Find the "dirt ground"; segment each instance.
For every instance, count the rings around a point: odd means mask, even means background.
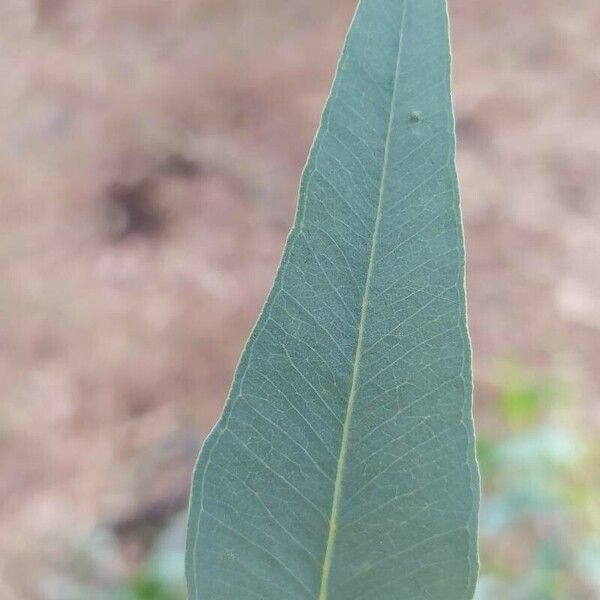
[[[0,534],[0,598],[44,600],[37,576],[60,557],[62,536],[108,523],[122,538],[129,565],[140,560],[145,547],[138,525],[184,509],[191,470],[200,443],[218,416],[240,350],[271,283],[294,212],[298,181],[354,5],[353,0],[3,0],[0,7]],[[475,364],[477,417],[485,422],[493,366],[504,357],[567,373],[584,396],[590,423],[600,426],[600,235],[600,52],[600,3],[581,0],[478,1],[451,0],[458,155],[468,251],[468,291]]]

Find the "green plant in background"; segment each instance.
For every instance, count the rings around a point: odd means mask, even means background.
[[[499,372],[497,415],[491,433],[480,431],[477,449],[485,487],[481,513],[482,573],[477,600],[593,600],[600,594],[600,447],[597,437],[587,429],[584,412],[577,403],[575,395],[560,380],[538,376],[516,364],[506,364]]]
[[[477,574],[477,511],[479,491],[471,413],[471,369],[465,310],[463,240],[454,160],[455,142],[450,90],[450,58],[446,0],[361,0],[350,29],[327,106],[302,180],[297,217],[272,291],[240,361],[224,414],[205,444],[195,472],[189,521],[186,565],[190,600],[271,599],[359,600],[364,598],[393,599],[466,600],[472,596]]]
[[[74,535],[70,539],[62,541],[61,555],[64,563],[43,576],[36,583],[39,597],[45,600],[186,600],[183,563],[184,555],[186,515],[181,514],[172,519],[156,536],[146,554],[143,564],[135,572],[130,573],[118,538],[110,528],[100,527],[82,537]]]
[[[499,405],[502,417],[511,428],[515,430],[527,428],[537,423],[560,398],[564,391],[560,382],[552,379],[540,378],[515,363],[507,362],[498,367],[498,379],[501,383],[501,390],[499,400]]]
[[[185,594],[178,589],[174,589],[149,575],[137,577],[126,583],[112,594],[111,600],[185,600]]]
[[[148,555],[144,564],[137,574],[129,578],[113,590],[108,600],[186,600],[183,566],[184,529],[185,519],[182,515],[172,521],[156,539]]]

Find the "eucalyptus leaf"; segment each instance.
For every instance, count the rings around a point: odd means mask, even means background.
[[[186,565],[190,600],[387,600],[465,600],[472,597],[477,573],[476,518],[479,494],[472,421],[470,347],[466,322],[462,228],[454,163],[455,141],[450,89],[450,59],[446,0],[361,0],[350,28],[329,99],[302,179],[298,211],[272,291],[242,355],[223,415],[204,445],[195,471],[189,520]]]

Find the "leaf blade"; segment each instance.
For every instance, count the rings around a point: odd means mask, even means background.
[[[242,355],[224,414],[204,446],[195,473],[188,540],[187,567],[190,598],[280,598],[357,599],[376,593],[376,598],[469,598],[476,578],[475,518],[478,494],[470,404],[470,353],[464,303],[464,255],[455,170],[446,8],[444,0],[364,0],[358,7],[302,181],[297,217],[270,297]]]

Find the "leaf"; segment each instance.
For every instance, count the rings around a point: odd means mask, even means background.
[[[195,471],[188,530],[187,573],[190,600],[364,600],[463,600],[472,597],[477,572],[476,515],[479,492],[472,425],[470,349],[465,316],[463,241],[454,158],[454,127],[450,95],[450,61],[445,0],[362,0],[357,10],[301,184],[298,212],[274,286],[242,356],[223,415],[205,443]]]

